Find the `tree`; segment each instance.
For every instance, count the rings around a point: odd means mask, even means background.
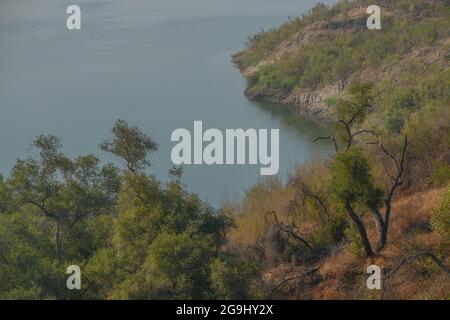
[[[260,266],[251,259],[243,259],[236,255],[231,253],[224,253],[213,260],[211,264],[211,285],[215,293],[215,298],[220,299],[238,299],[261,298],[262,294],[262,289],[259,282],[254,280],[259,279],[259,274]]]
[[[370,172],[370,165],[360,149],[354,148],[344,153],[339,153],[333,161],[332,168],[332,190],[338,200],[343,206],[357,228],[364,248],[366,257],[370,257],[374,255],[370,242],[367,235],[366,228],[359,214],[358,215],[355,208],[360,208],[366,205],[372,207],[378,207],[381,200],[382,190],[374,186]]]
[[[58,296],[63,296],[60,283],[64,283],[64,272],[58,272],[58,268],[55,263],[52,245],[51,241],[42,229],[35,227],[42,223],[37,215],[28,216],[15,212],[16,213],[0,214],[0,299],[54,299]]]
[[[230,219],[201,201],[197,195],[186,192],[181,181],[182,167],[173,167],[168,173],[175,179],[164,186],[152,176],[144,173],[143,169],[150,164],[148,159],[149,155],[157,149],[157,144],[139,129],[128,127],[126,122],[118,120],[112,130],[113,139],[101,144],[101,148],[124,160],[127,169],[121,176],[121,184],[116,204],[117,212],[111,231],[111,247],[100,251],[89,261],[86,267],[88,277],[92,280],[92,291],[101,293],[112,298],[154,299],[169,298],[173,299],[204,298],[212,297],[214,290],[210,285],[211,263],[218,255],[225,241],[225,232],[231,224]]]
[[[118,119],[111,131],[113,135],[112,140],[108,140],[100,144],[100,147],[103,151],[111,153],[124,161],[128,170],[134,173],[150,165],[148,158],[149,155],[158,149],[158,144],[152,140],[149,136],[145,135],[138,127],[129,127],[126,121]]]
[[[4,178],[1,174],[0,177],[0,214],[3,213],[8,212],[11,208],[11,196],[7,187],[7,183],[6,183]]]
[[[226,232],[233,224],[229,217],[200,200],[197,195],[186,191],[181,181],[182,169],[178,167],[169,171],[175,180],[163,185],[154,177],[143,172],[149,153],[148,145],[142,141],[152,141],[135,127],[126,140],[116,137],[112,140],[133,145],[133,156],[127,164],[127,170],[121,172],[110,164],[101,166],[98,158],[92,155],[80,156],[72,160],[63,153],[60,139],[54,136],[39,136],[33,143],[38,155],[17,162],[7,180],[0,179],[0,298],[62,299],[67,298],[143,298],[181,298],[246,297],[254,270],[243,265],[237,257],[231,259],[222,251],[226,240]],[[67,262],[73,262],[82,268],[84,284],[81,291],[67,291],[64,285],[66,279],[65,268]],[[113,150],[126,150],[112,142]],[[114,153],[120,157],[128,154]]]
[[[382,204],[384,204],[384,210],[383,215],[380,211],[380,203],[368,203],[369,208],[377,227],[378,236],[377,251],[380,251],[386,246],[388,231],[390,215],[392,211],[392,202],[396,191],[403,183],[403,176],[405,169],[405,165],[406,153],[408,145],[408,139],[405,135],[404,141],[399,158],[396,158],[381,142],[380,146],[382,151],[394,165],[395,173],[391,174],[388,168],[385,167],[386,174],[391,181],[391,185],[388,190],[386,196],[383,200]]]
[[[369,83],[361,85],[355,84],[350,86],[348,90],[350,99],[343,99],[333,100],[335,99],[328,100],[328,104],[336,106],[336,121],[332,126],[334,134],[326,137],[320,137],[314,140],[316,141],[325,139],[332,141],[336,152],[346,151],[352,147],[357,142],[357,138],[362,135],[376,135],[375,131],[366,129],[360,129],[360,127],[366,119],[367,114],[373,110],[373,85]]]
[[[174,183],[163,187],[154,177],[139,173],[126,172],[123,177],[122,184],[117,203],[118,213],[113,224],[111,239],[111,247],[107,253],[103,250],[99,251],[87,265],[87,276],[93,281],[93,287],[96,292],[104,292],[108,297],[122,299],[162,299],[188,299],[193,298],[202,299],[214,296],[210,282],[210,265],[219,252],[225,241],[225,232],[231,223],[229,219],[199,200],[197,196],[178,189],[178,185]],[[114,270],[110,269],[112,265],[116,266]]]
[[[403,144],[399,157],[394,156],[379,139],[379,134],[373,130],[364,129],[360,128],[364,121],[368,112],[373,109],[372,104],[373,99],[372,92],[372,84],[350,86],[350,100],[342,99],[338,100],[336,113],[337,121],[334,127],[335,134],[327,137],[321,137],[317,139],[327,139],[333,142],[336,153],[333,163],[333,186],[336,196],[342,203],[346,211],[356,226],[361,238],[365,251],[366,257],[374,254],[367,235],[366,229],[359,215],[355,212],[355,208],[362,205],[370,211],[377,227],[378,239],[376,251],[381,251],[386,245],[390,216],[392,208],[392,201],[396,191],[403,182],[402,178],[405,170],[405,163],[408,140],[406,135]],[[369,163],[363,154],[362,150],[355,147],[361,135],[369,135],[374,138],[367,143],[379,146],[378,152],[385,156],[392,164],[393,170],[390,170],[385,164],[385,173],[391,180],[391,184],[386,193],[386,198],[382,198],[384,192],[374,184]],[[384,212],[379,211],[384,204]]]
[[[117,173],[115,168],[111,165],[99,167],[99,159],[92,155],[78,157],[77,159],[71,160],[62,153],[60,139],[54,136],[46,136],[42,135],[37,137],[33,144],[39,151],[38,157],[24,160],[18,160],[11,172],[11,176],[8,180],[8,187],[17,207],[25,211],[36,211],[54,223],[54,240],[56,257],[59,262],[63,259],[62,236],[64,228],[70,229],[81,220],[91,216],[109,212],[113,206],[118,186]]]

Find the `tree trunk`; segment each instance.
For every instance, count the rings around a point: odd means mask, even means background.
[[[348,202],[345,202],[345,207],[348,213],[355,224],[358,230],[365,252],[365,256],[366,258],[371,257],[374,255],[370,242],[368,238],[367,233],[365,227],[362,222],[357,215],[353,210],[351,206]]]
[[[385,247],[387,240],[387,225],[383,230],[379,237],[376,250],[379,252]]]
[[[384,224],[383,227],[383,231],[380,236],[379,239],[377,247],[377,251],[381,251],[385,246],[387,242],[388,229],[391,210],[392,209],[391,204],[391,198],[390,198],[384,202],[386,207],[385,212]]]
[[[376,250],[377,252],[381,251],[384,247],[386,243],[387,237],[387,224],[384,220],[379,211],[377,208],[371,208],[370,211],[375,221],[377,229],[378,239]]]
[[[58,263],[60,263],[62,259],[62,250],[61,237],[62,239],[61,232],[61,224],[59,220],[56,220],[54,240],[55,242],[55,252]]]

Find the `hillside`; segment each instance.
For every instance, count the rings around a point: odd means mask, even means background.
[[[348,85],[354,82],[369,81],[376,83],[377,90],[385,97],[395,95],[395,90],[400,88],[415,89],[437,78],[449,80],[448,69],[450,65],[450,8],[448,1],[436,0],[422,0],[418,1],[381,1],[382,30],[368,30],[366,26],[367,15],[366,8],[371,4],[366,1],[340,1],[335,7],[329,8],[324,5],[318,4],[305,16],[288,21],[278,28],[261,32],[249,38],[247,48],[233,56],[234,61],[248,80],[248,86],[245,93],[250,99],[279,102],[287,105],[296,112],[320,120],[328,120],[333,117],[333,109],[326,104],[327,98],[338,96],[344,92]],[[380,105],[379,112],[385,111],[385,118],[393,117],[398,121],[399,115],[391,110],[384,110]]]
[[[367,275],[364,271],[369,265],[374,264],[380,266],[386,275],[400,264],[406,257],[411,257],[420,252],[431,252],[440,245],[442,239],[432,231],[431,220],[434,204],[442,194],[442,190],[437,189],[424,192],[400,199],[394,204],[396,215],[393,219],[390,236],[392,240],[390,244],[382,254],[375,258],[365,261],[358,258],[348,251],[346,243],[335,246],[327,255],[315,261],[294,266],[290,264],[283,264],[269,270],[266,276],[276,283],[282,283],[276,292],[282,296],[297,299],[435,299],[450,298],[450,282],[447,274],[425,257],[408,260],[384,283],[383,291],[372,291],[367,289],[366,284]],[[370,229],[370,234],[375,236],[375,229]],[[443,262],[449,264],[450,258]]]
[[[153,173],[153,154],[159,150],[159,143],[140,128],[119,119],[113,124],[108,139],[99,142],[97,153],[82,155],[65,154],[61,138],[53,135],[38,135],[31,143],[29,155],[16,161],[8,175],[0,177],[0,299],[90,300],[107,299],[239,300],[254,299],[450,299],[450,8],[448,0],[416,0],[380,1],[383,11],[382,31],[368,31],[365,27],[367,1],[343,1],[330,8],[319,4],[303,17],[294,19],[275,29],[259,33],[249,39],[248,48],[234,56],[248,82],[247,95],[252,99],[282,102],[303,114],[328,123],[328,136],[316,137],[331,144],[329,155],[315,155],[293,169],[286,182],[278,175],[262,178],[244,194],[241,200],[215,208],[187,189],[182,166],[172,166],[168,171],[168,181],[160,181]],[[381,270],[379,288],[368,288],[367,267],[374,264]],[[214,187],[225,183],[206,174]],[[112,159],[112,163],[101,162],[104,152]]]
[[[327,124],[331,136],[317,138],[328,140],[334,149],[327,159],[315,157],[292,172],[287,185],[276,179],[262,181],[250,189],[242,202],[229,204],[223,208],[235,218],[236,227],[228,233],[228,249],[259,262],[266,295],[277,298],[302,299],[448,299],[450,287],[449,255],[450,217],[450,187],[444,192],[450,181],[450,7],[449,1],[431,0],[379,1],[382,12],[382,30],[368,30],[366,25],[368,1],[341,1],[331,8],[319,3],[305,16],[293,19],[278,27],[250,37],[246,48],[232,57],[248,81],[245,93],[250,99],[281,103],[295,112]],[[384,275],[383,290],[368,290],[366,286],[366,267],[372,264],[380,266]]]
[[[249,259],[253,259],[261,263],[263,284],[259,288],[267,297],[284,299],[449,299],[450,288],[449,227],[449,211],[450,189],[434,188],[409,195],[399,196],[393,203],[393,214],[388,236],[389,240],[384,250],[367,259],[363,257],[360,240],[350,221],[336,209],[331,209],[328,216],[321,216],[321,211],[315,206],[315,202],[302,200],[298,182],[293,181],[285,186],[278,181],[265,181],[250,190],[243,202],[236,206],[227,207],[235,216],[236,226],[228,235],[228,250],[238,252]],[[366,268],[373,264],[380,266],[383,275],[382,290],[369,290],[366,285],[367,277]],[[367,227],[368,235],[374,245],[377,232],[376,227],[369,215],[363,215],[363,220]],[[304,167],[300,167],[295,176],[308,179]],[[440,267],[427,253],[439,258]],[[308,243],[309,247],[297,239],[301,238]],[[323,181],[323,176],[318,176],[319,181]],[[438,219],[444,224],[439,227]],[[274,219],[272,213],[276,214]]]

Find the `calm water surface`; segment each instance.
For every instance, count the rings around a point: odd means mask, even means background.
[[[32,154],[30,143],[36,135],[43,133],[57,135],[63,139],[64,151],[71,156],[89,153],[101,154],[102,160],[111,161],[109,157],[98,150],[98,143],[109,137],[109,131],[116,119],[121,118],[141,128],[159,142],[160,150],[154,155],[150,171],[163,181],[168,180],[167,169],[171,166],[170,153],[171,149],[170,134],[176,128],[192,128],[194,120],[203,120],[204,126],[215,128],[280,128],[280,176],[284,177],[295,164],[303,162],[314,154],[328,152],[328,145],[311,142],[324,131],[317,125],[304,119],[296,119],[278,107],[256,104],[248,101],[242,93],[246,82],[230,62],[230,55],[243,47],[248,35],[280,24],[289,18],[304,13],[317,2],[308,0],[85,0],[70,1],[50,0],[1,0],[0,5],[0,155],[0,172],[6,176],[16,160]],[[184,180],[190,191],[199,193],[202,198],[217,206],[225,199],[235,199],[259,179],[259,166],[186,166]],[[65,29],[66,7],[75,3],[82,8],[82,30],[73,32]]]

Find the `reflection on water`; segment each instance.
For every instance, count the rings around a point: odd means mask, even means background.
[[[284,127],[289,128],[296,131],[298,135],[302,136],[306,140],[312,142],[320,136],[324,136],[328,131],[326,126],[313,120],[302,117],[295,113],[287,106],[282,105],[274,103],[258,102],[253,102],[257,107],[271,115],[274,118],[279,118],[283,124]],[[328,149],[327,144],[322,141],[317,141],[317,146],[320,148]]]

